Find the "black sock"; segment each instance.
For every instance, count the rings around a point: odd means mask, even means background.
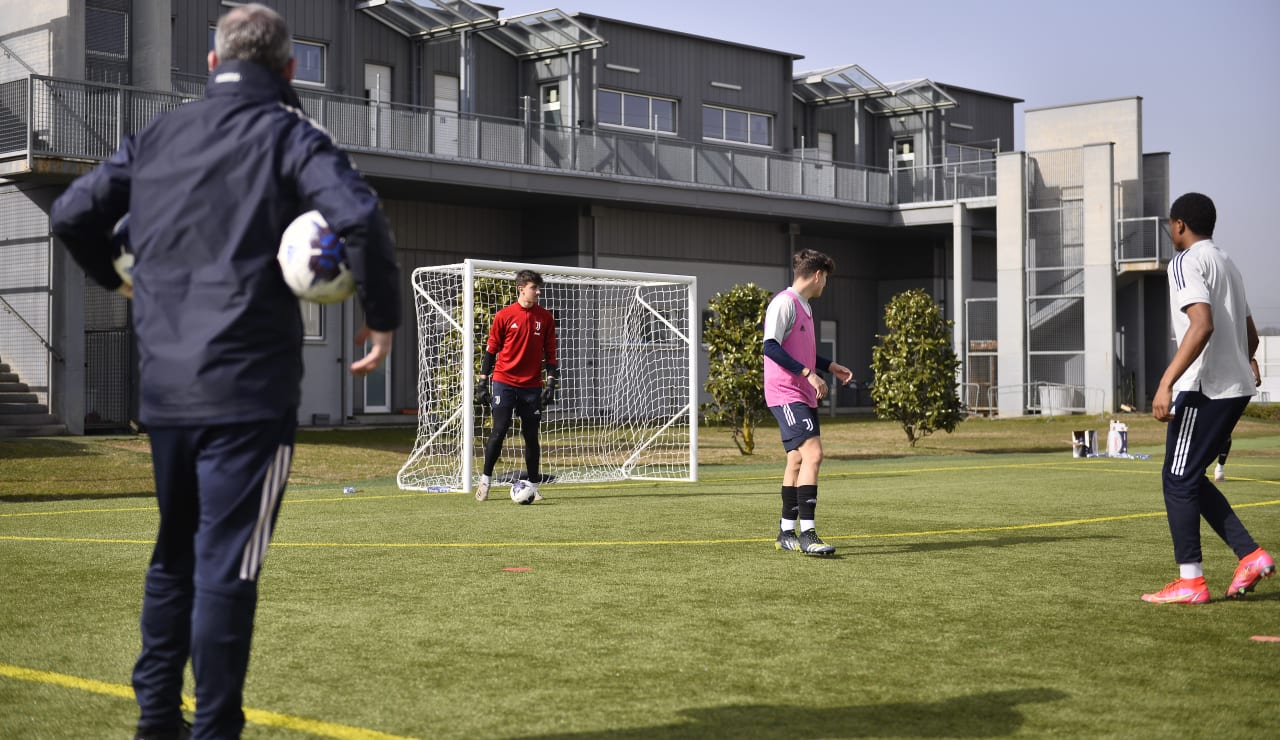
[[[789,520],[793,520],[797,519],[797,488],[794,486],[784,486],[781,487],[782,505],[782,512],[781,519]]]
[[[815,517],[815,512],[818,494],[817,485],[811,485],[799,486],[796,488],[797,496],[797,505],[799,514],[798,519],[812,521]]]

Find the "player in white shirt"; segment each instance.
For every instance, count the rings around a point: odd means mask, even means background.
[[[1275,571],[1274,561],[1254,540],[1217,487],[1203,473],[1221,451],[1255,390],[1255,379],[1250,360],[1260,343],[1245,297],[1243,280],[1232,260],[1212,242],[1217,212],[1209,197],[1190,192],[1175,200],[1170,209],[1170,233],[1177,252],[1168,268],[1170,304],[1178,348],[1159,383],[1153,402],[1153,417],[1169,423],[1162,476],[1163,492],[1180,577],[1155,593],[1142,595],[1150,603],[1206,603],[1210,594],[1203,575],[1199,518],[1203,517],[1240,559],[1226,597],[1242,596]]]

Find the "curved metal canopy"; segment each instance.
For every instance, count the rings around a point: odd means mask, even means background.
[[[861,100],[870,113],[887,116],[956,107],[957,101],[930,80],[919,79],[887,84],[881,82],[859,65],[854,64],[795,74],[793,78],[793,93],[799,99],[812,105],[826,105]]]
[[[605,46],[605,40],[558,9],[550,9],[504,18],[497,16],[497,8],[481,5],[465,0],[360,0],[355,7],[408,38],[425,39],[444,37],[467,31],[480,32],[486,39],[513,56],[521,58],[537,58]]]

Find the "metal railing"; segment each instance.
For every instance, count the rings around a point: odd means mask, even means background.
[[[1115,238],[1117,263],[1140,261],[1151,261],[1168,262],[1173,256],[1173,245],[1164,219],[1157,217],[1119,218],[1116,223],[1116,234]]]
[[[47,352],[60,362],[65,362],[64,357],[50,344],[48,340],[27,321],[19,311],[15,308],[2,296],[0,296],[0,310],[2,310],[7,314],[11,315],[44,347]]]
[[[989,385],[977,383],[965,384],[967,406],[974,415],[997,416],[1001,398],[1016,394],[1019,398],[1021,408],[1026,412],[1049,416],[1090,413],[1089,409],[1102,409],[1106,394],[1103,389],[1076,385],[1039,382],[1010,385]]]
[[[976,161],[952,162],[905,169],[893,170],[895,202],[899,204],[933,202],[994,196],[996,192],[996,163],[994,159]]]
[[[732,190],[882,206],[988,196],[995,193],[995,160],[956,162],[896,171],[862,165],[823,161],[804,156],[690,142],[665,135],[642,135],[600,128],[560,127],[522,120],[463,113],[299,90],[304,109],[348,149],[427,159],[450,159]],[[157,114],[195,99],[196,81],[183,78],[175,93],[33,75],[0,87],[0,159],[38,155],[95,160],[105,159],[117,148],[122,137],[138,130]]]

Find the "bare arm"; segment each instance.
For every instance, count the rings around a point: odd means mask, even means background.
[[[392,346],[393,332],[372,330],[366,326],[362,328],[355,338],[356,345],[362,345],[367,341],[371,342],[370,351],[362,358],[352,364],[350,370],[353,375],[363,376],[377,369],[389,355]]]
[[[1260,387],[1261,383],[1261,378],[1260,369],[1255,355],[1260,344],[1260,340],[1252,316],[1246,316],[1248,350],[1249,362],[1254,378],[1255,387]]]

